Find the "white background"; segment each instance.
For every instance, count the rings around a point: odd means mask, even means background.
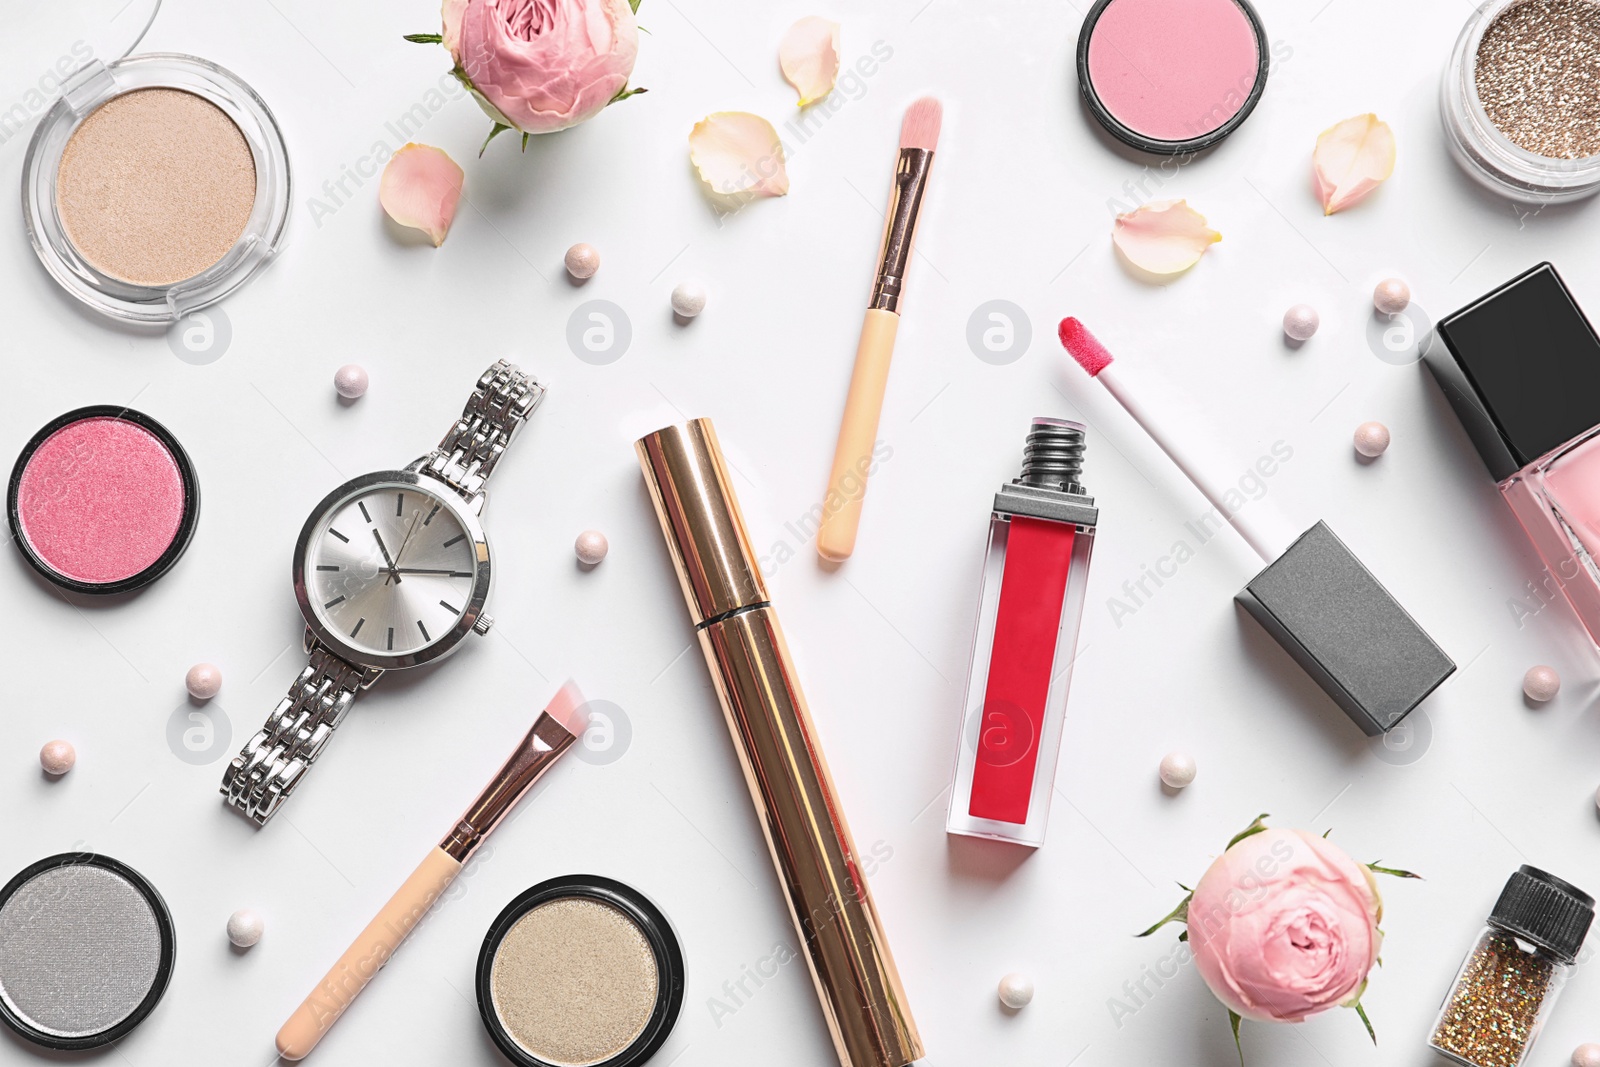
[[[632,440],[686,416],[715,419],[757,540],[797,551],[770,578],[858,844],[891,852],[872,883],[933,1064],[1235,1064],[1226,1018],[1190,967],[1117,1022],[1108,1001],[1173,951],[1173,934],[1135,941],[1256,813],[1333,836],[1357,858],[1417,869],[1426,882],[1388,882],[1385,962],[1365,999],[1380,1045],[1344,1010],[1294,1028],[1246,1025],[1251,1065],[1424,1065],[1432,1013],[1504,879],[1523,861],[1600,888],[1595,656],[1559,603],[1520,620],[1510,606],[1540,565],[1426,372],[1376,359],[1366,340],[1374,283],[1398,274],[1436,318],[1548,257],[1592,310],[1600,309],[1592,204],[1528,217],[1474,189],[1445,154],[1435,103],[1439,75],[1470,5],[1460,1],[1262,0],[1278,63],[1256,115],[1217,151],[1143,194],[1188,197],[1226,237],[1190,274],[1159,288],[1131,278],[1112,254],[1109,203],[1146,171],[1095,129],[1078,100],[1073,57],[1084,2],[748,3],[726,0],[644,0],[636,98],[520,154],[511,136],[476,154],[488,122],[466,98],[440,109],[416,135],[464,164],[468,202],[438,251],[385,223],[373,180],[349,180],[336,212],[323,185],[355,170],[448,68],[444,52],[398,39],[438,28],[434,4],[168,0],[142,50],[192,51],[234,69],[263,95],[287,131],[296,182],[293,230],[280,262],[225,304],[232,346],[205,367],[179,361],[163,336],[131,336],[79,312],[37,265],[15,209],[0,217],[0,278],[8,295],[0,431],[4,463],[50,418],[85,403],[131,403],[172,427],[197,464],[205,503],[189,554],[159,583],[119,603],[64,599],[10,551],[0,568],[6,707],[0,718],[0,876],[73,846],[99,849],[143,871],[168,899],[179,933],[176,976],[155,1015],[102,1059],[128,1063],[268,1063],[276,1028],[479,788],[565,676],[625,711],[632,744],[609,766],[568,758],[314,1055],[331,1064],[496,1062],[470,991],[482,933],[512,896],[549,876],[592,871],[637,885],[673,919],[689,960],[682,1018],[657,1063],[816,1066],[833,1058],[808,977],[797,962],[720,1018],[725,984],[794,938],[635,463]],[[190,663],[219,663],[233,749],[258,727],[303,664],[288,560],[308,509],[342,479],[411,461],[436,443],[484,366],[504,355],[548,381],[551,394],[491,485],[497,629],[436,668],[387,677],[360,702],[283,816],[258,833],[215,795],[225,758],[196,767],[174,757],[165,738]],[[1259,565],[1231,531],[1213,540],[1119,627],[1107,602],[1171,550],[1206,504],[1133,424],[1065,360],[1051,335],[1061,314],[1080,314],[1125,362],[1166,378],[1242,471],[1280,439],[1294,448],[1261,506],[1332,525],[1461,666],[1415,718],[1410,749],[1371,744],[1230,598]],[[1015,472],[1029,418],[1078,417],[1092,425],[1086,480],[1104,508],[1049,842],[1038,852],[948,838],[942,825],[990,495]],[[820,498],[871,274],[900,115],[912,98],[934,92],[946,113],[882,427],[894,454],[872,481],[857,556],[833,574],[786,527]],[[790,153],[791,194],[719,220],[700,193],[685,143],[692,122],[717,109],[793,116],[775,45],[794,18],[820,12],[841,20],[847,65],[882,41],[893,55]],[[1310,191],[1310,151],[1320,129],[1370,109],[1394,125],[1400,149],[1396,176],[1366,204],[1325,219]],[[564,341],[568,315],[589,299],[613,300],[632,318],[632,347],[609,367],[581,363]],[[1012,365],[982,363],[964,339],[972,311],[998,297],[1026,310],[1033,343]],[[1600,972],[1578,976],[1531,1062],[1552,1066],[1599,1033]],[[1197,757],[1200,780],[1180,797],[1162,795],[1155,766],[1174,747]],[[1559,668],[1563,693],[1542,711],[1523,703],[1521,673],[1539,661]],[[1321,311],[1322,331],[1299,351],[1284,345],[1279,316],[1297,301]],[[689,277],[711,290],[706,313],[687,327],[672,322],[667,295]],[[247,954],[230,949],[223,925],[240,906],[265,915],[266,938]],[[1390,425],[1395,444],[1377,463],[1357,462],[1350,433],[1367,418]],[[59,783],[43,779],[34,753],[53,736],[77,745],[78,767]],[[601,273],[580,289],[561,273],[562,250],[577,240],[601,250]],[[993,988],[1012,969],[1037,981],[1034,1005],[1007,1016]],[[610,537],[611,556],[590,574],[574,564],[572,538],[590,526]],[[368,396],[341,406],[330,379],[349,360],[372,372]],[[22,138],[0,147],[0,185],[17,189]],[[28,1063],[40,1054],[6,1034],[0,1062]]]

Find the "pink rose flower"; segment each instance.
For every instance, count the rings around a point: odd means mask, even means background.
[[[444,0],[442,41],[470,83],[480,104],[494,121],[525,133],[538,134],[566,129],[593,117],[625,88],[636,60],[638,37],[634,14],[627,0]]]
[[[1244,1019],[1298,1023],[1319,1012],[1358,1001],[1380,950],[1382,903],[1371,872],[1325,839],[1304,832],[1270,828],[1241,840],[1215,861],[1197,885],[1186,912],[1190,941],[1199,971],[1215,997]]]

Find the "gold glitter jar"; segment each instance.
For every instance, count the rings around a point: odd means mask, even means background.
[[[1466,172],[1487,189],[1513,200],[1540,205],[1572,201],[1600,191],[1600,56],[1600,0],[1489,0],[1466,22],[1444,76],[1441,95],[1442,120],[1452,154]]]
[[[1568,883],[1530,866],[1523,866],[1508,882],[1447,995],[1429,1041],[1432,1048],[1466,1067],[1521,1067],[1551,1011],[1581,948],[1594,915],[1594,899]]]

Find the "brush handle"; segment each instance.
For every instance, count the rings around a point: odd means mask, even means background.
[[[279,1031],[275,1042],[280,1055],[287,1060],[299,1060],[306,1057],[393,954],[459,874],[463,866],[440,848],[434,848],[356,939]]]
[[[816,539],[820,557],[837,563],[848,558],[854,549],[876,438],[900,315],[890,311],[871,308],[866,313],[827,488],[823,501],[824,518]]]

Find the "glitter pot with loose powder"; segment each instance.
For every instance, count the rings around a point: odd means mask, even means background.
[[[201,58],[179,54],[152,53],[103,62],[93,58],[61,80],[61,94],[36,127],[23,165],[23,207],[30,238],[46,270],[74,297],[108,316],[130,323],[165,324],[228,295],[266,266],[284,239],[290,208],[290,174],[284,138],[266,104],[238,76]]]
[[[1470,17],[1459,37],[1441,87],[1441,115],[1451,153],[1466,173],[1487,189],[1513,200],[1542,205],[1570,201],[1600,192],[1600,42],[1600,0],[1489,0]]]
[[[1244,123],[1264,92],[1271,59],[1263,25],[1248,0],[1098,0],[1085,19],[1078,41],[1077,64],[1080,91],[1093,117],[1118,140],[1143,151],[1166,155],[1188,155],[1214,146]]]
[[[46,425],[26,444],[12,469],[7,496],[7,515],[14,541],[35,570],[57,585],[80,594],[114,594],[139,589],[165,574],[187,547],[197,523],[200,499],[198,482],[189,458],[172,434],[157,421],[137,411],[108,405],[88,407],[66,413]]]
[[[642,895],[624,884],[598,876],[578,875],[548,880],[524,892],[502,911],[489,930],[479,956],[476,985],[480,1014],[493,1041],[517,1067],[633,1067],[648,1060],[668,1038],[681,1009],[685,986],[683,955],[666,917]]]
[[[171,917],[159,893],[140,874],[116,860],[90,853],[67,853],[43,859],[22,871],[0,890],[0,1020],[29,1041],[58,1051],[98,1048],[126,1035],[152,1012],[166,990],[175,959],[175,934]]]

